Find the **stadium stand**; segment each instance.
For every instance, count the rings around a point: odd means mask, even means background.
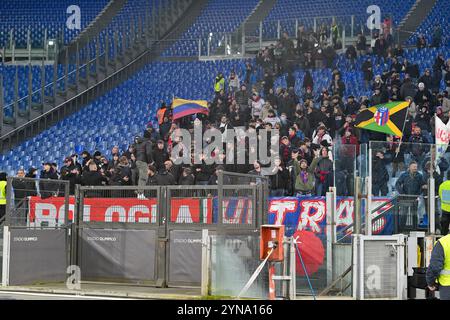
[[[438,25],[440,26],[443,43],[448,47],[450,39],[449,37],[450,27],[450,23],[448,13],[450,10],[450,5],[449,1],[443,0],[437,0],[436,3],[429,14],[416,31],[416,32],[408,41],[408,45],[415,45],[417,40],[417,34],[423,34],[428,44],[431,44],[433,36],[435,26]]]
[[[235,31],[241,24],[251,13],[259,1],[254,0],[244,1],[235,0],[227,1],[213,0],[208,2],[207,6],[203,10],[201,14],[193,24],[177,42],[164,52],[163,56],[194,56],[198,55],[198,39],[202,38],[202,51],[206,53],[206,36],[212,33],[212,42],[220,38],[225,33],[229,33]]]
[[[336,23],[349,27],[351,23],[351,15],[355,15],[355,26],[358,31],[362,29],[367,33],[368,31],[366,25],[367,16],[366,11],[367,7],[374,4],[371,0],[355,1],[350,0],[340,1],[338,6],[330,4],[330,0],[321,0],[312,2],[307,0],[279,0],[264,21],[264,37],[275,38],[277,33],[277,20],[281,20],[281,27],[283,31],[288,31],[291,37],[295,35],[295,19],[298,19],[300,25],[302,24],[309,29],[313,28],[314,22],[314,17],[318,17],[317,24],[318,29],[322,24],[331,25],[332,17],[336,17]],[[398,25],[401,20],[415,2],[414,0],[409,0],[405,1],[379,1],[376,3],[380,8],[382,13],[387,11],[391,16],[394,25]]]
[[[210,103],[211,113],[208,119],[213,126],[224,127],[219,115],[226,114],[231,124],[241,123],[241,119],[235,120],[236,113],[251,111],[252,115],[243,122],[247,125],[261,125],[269,123],[282,126],[289,141],[283,165],[287,165],[290,152],[299,148],[301,141],[307,138],[317,147],[321,144],[323,137],[317,137],[320,125],[324,124],[331,140],[338,143],[345,143],[343,134],[349,130],[353,146],[369,141],[372,136],[344,126],[343,116],[355,117],[361,105],[374,105],[376,101],[386,102],[407,98],[394,93],[393,86],[402,87],[408,74],[413,79],[412,96],[416,110],[411,116],[411,122],[420,123],[422,114],[417,107],[425,104],[416,93],[419,82],[427,82],[429,93],[432,100],[425,103],[427,117],[439,111],[442,97],[449,94],[443,91],[448,87],[449,63],[445,64],[450,55],[449,47],[415,49],[406,47],[402,53],[395,52],[392,44],[378,52],[368,48],[368,54],[362,54],[349,59],[348,54],[339,52],[326,68],[306,64],[301,55],[309,53],[298,50],[291,55],[300,62],[289,65],[286,51],[279,57],[275,57],[275,46],[260,51],[256,59],[240,60],[153,62],[127,81],[80,111],[47,130],[0,156],[0,168],[12,175],[19,168],[39,167],[42,162],[53,161],[61,167],[66,156],[86,150],[91,153],[98,152],[110,161],[112,146],[118,146],[121,153],[126,151],[136,135],[140,135],[148,124],[157,131],[160,126],[156,120],[156,114],[163,100],[168,106],[175,97],[190,99],[207,99]],[[230,4],[212,0],[192,26],[177,43],[165,52],[163,56],[192,56],[197,54],[195,47],[186,46],[183,40],[198,38],[210,32],[215,33],[235,31],[256,6],[256,2],[236,2],[236,11],[224,15]],[[327,1],[318,1],[306,8],[307,1],[279,0],[265,21],[269,24],[277,19],[299,18],[310,32],[312,17],[319,15],[344,15],[355,2],[346,1],[336,10],[328,11]],[[253,100],[240,99],[240,111],[230,111],[230,104],[236,97],[239,86],[229,89],[231,70],[235,70],[241,84],[248,81],[249,90],[263,98],[266,102],[258,120],[254,113],[261,100],[256,96],[248,96]],[[384,1],[380,5],[384,12],[388,12],[396,26],[414,2],[412,0],[401,3]],[[418,138],[411,133],[405,134],[405,141],[432,142],[430,123],[424,122],[423,133]],[[225,82],[224,92],[213,91],[222,72]],[[350,11],[363,14],[369,3],[364,1]],[[347,103],[350,96],[355,96],[358,107],[350,112]],[[337,72],[346,88],[341,91],[333,80]],[[368,60],[372,66],[372,71],[368,80],[363,69]],[[405,61],[418,67],[417,75],[410,74]],[[301,128],[302,114],[306,114],[309,129]],[[110,31],[120,25],[122,17],[118,16],[113,22]],[[312,83],[305,86],[305,76],[309,70],[312,76]],[[427,69],[433,69],[432,80],[423,76]],[[37,88],[40,82],[37,68],[33,84]],[[289,41],[281,38],[276,47],[284,47]],[[10,78],[15,69],[5,68],[3,72]],[[297,127],[292,135],[289,129],[294,123]],[[268,116],[271,108],[275,109],[275,117]],[[168,146],[174,143],[160,135]],[[394,57],[398,58],[399,65],[393,66]],[[382,84],[373,80],[379,76],[383,80]],[[306,92],[306,86],[312,86],[312,92]],[[381,90],[382,97],[375,93],[376,88]],[[284,120],[283,113],[288,113],[288,121]],[[19,92],[25,92],[24,86],[20,85]],[[323,96],[323,91],[328,91],[329,98]],[[11,90],[6,95],[11,102]],[[444,59],[435,60],[440,53]],[[129,21],[129,15],[122,20]],[[326,99],[330,105],[323,105]],[[20,73],[26,74],[25,67]],[[293,85],[294,91],[288,90]]]
[[[96,1],[84,0],[77,1],[77,5],[80,7],[82,15],[81,24],[81,30],[71,30],[65,27],[68,15],[66,12],[67,7],[73,4],[72,1],[65,0],[57,1],[45,0],[41,1],[25,0],[20,1],[10,0],[2,0],[0,4],[0,47],[6,46],[9,38],[9,31],[13,29],[17,47],[25,47],[27,40],[27,31],[31,31],[32,46],[37,47],[42,47],[42,43],[44,36],[44,30],[47,29],[49,39],[58,37],[59,33],[64,29],[65,44],[72,39],[94,19],[106,5],[110,1],[106,0],[100,0]]]
[[[41,162],[50,157],[60,164],[64,155],[74,153],[75,151],[97,149],[106,155],[110,155],[110,145],[119,145],[122,150],[126,150],[135,135],[140,134],[146,123],[154,119],[160,100],[169,102],[175,95],[189,99],[198,99],[212,96],[211,89],[213,82],[213,76],[219,72],[226,74],[232,69],[242,70],[243,62],[235,60],[213,62],[162,62],[151,64],[134,77],[102,98],[48,130],[15,148],[5,155],[0,156],[1,167],[11,174],[18,167],[40,166]],[[184,74],[183,78],[179,78],[178,74]]]

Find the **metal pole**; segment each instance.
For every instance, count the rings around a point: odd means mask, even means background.
[[[291,276],[290,283],[290,300],[295,300],[296,298],[296,253],[295,248],[294,239],[292,236],[290,239],[290,278]]]
[[[75,79],[75,84],[76,90],[78,93],[79,83],[79,77],[80,59],[79,47],[79,43],[77,40],[76,45],[76,62]]]
[[[198,42],[198,48],[199,60],[201,57],[201,39],[199,39]]]
[[[99,70],[100,54],[100,35],[98,35],[97,39],[96,37],[95,56],[95,68],[96,78],[97,80]]]
[[[116,66],[117,61],[118,57],[118,34],[116,30],[113,35],[113,49],[114,63],[115,68]],[[147,38],[148,40],[148,37]]]
[[[314,32],[317,32],[317,19],[318,18],[314,17],[313,22],[313,28]]]
[[[351,36],[353,39],[354,35],[354,17],[355,19],[354,15],[351,15]]]
[[[289,239],[285,237],[284,236],[282,246],[283,244],[283,253],[282,272],[282,276],[285,280],[288,274],[288,268],[289,248]],[[282,296],[286,298],[290,297],[289,296],[289,287],[284,279],[281,284],[281,288]]]
[[[11,49],[13,48],[14,40],[13,41],[14,33],[14,29],[11,29],[10,32],[9,40],[10,44],[9,48]]]
[[[57,82],[58,64],[58,57],[59,56],[55,55],[55,59],[53,65],[53,95],[54,103],[56,103],[56,98]]]
[[[105,71],[105,76],[107,76],[108,72],[109,54],[109,44],[110,46],[109,34],[107,34],[105,38]]]
[[[245,40],[246,42],[245,37],[245,24],[243,24],[242,29],[242,49],[241,49],[243,57],[245,54]],[[262,35],[259,36],[262,37]]]
[[[29,63],[31,63],[31,32],[28,28],[27,35],[27,43],[28,59]]]
[[[3,75],[0,74],[0,136],[1,134],[3,125],[4,109],[4,103],[3,86]]]
[[[14,65],[15,61],[15,42],[13,42],[12,47],[12,62]]]
[[[295,22],[295,35],[296,39],[298,35],[298,30],[299,24],[298,23],[298,19],[296,19]]]
[[[369,144],[368,156],[369,158],[368,160],[369,174],[366,178],[367,193],[366,214],[366,233],[364,234],[371,236],[372,234],[372,215],[371,211],[372,203],[371,205],[372,199],[372,173],[373,175],[372,168],[372,149]]]
[[[345,30],[345,26],[343,27],[342,36],[342,49],[345,50],[346,35]]]
[[[335,207],[333,203],[333,192],[327,192],[326,195],[326,248],[327,270],[327,287],[331,284],[333,280],[333,241],[333,232],[334,218],[335,214],[334,211]]]
[[[46,72],[45,67],[45,63],[44,61],[45,57],[43,57],[41,64],[41,100],[40,98],[42,106],[44,105],[45,87]]]
[[[429,233],[432,235],[436,234],[435,233],[435,217],[436,213],[435,202],[435,180],[432,175],[431,175],[428,182],[428,210],[429,220],[428,218],[429,224]]]
[[[354,208],[355,214],[354,225],[354,229],[353,233],[356,235],[361,233],[361,218],[360,197],[360,179],[361,179],[358,175],[355,179],[355,189]]]
[[[48,39],[47,41],[48,37],[47,30],[45,27],[44,32],[44,42],[43,47],[44,53],[43,51],[44,55],[44,59],[48,60]]]
[[[201,275],[201,295],[204,296],[208,296],[209,294],[209,271],[210,267],[209,260],[210,262],[209,251],[209,242],[208,229],[203,229],[202,232],[202,254]]]
[[[87,49],[86,67],[86,75],[87,87],[89,87],[89,78],[91,70],[91,50],[90,41],[89,36],[87,40],[87,44],[86,51]]]
[[[277,22],[277,39],[280,39],[281,35],[281,24],[279,19]]]
[[[259,25],[259,46],[260,50],[262,48],[262,44],[263,30],[263,22],[261,21]]]
[[[31,63],[29,63],[28,74],[28,113],[28,119],[29,121],[31,117],[32,103],[32,91],[33,93],[32,86],[32,67]]]
[[[68,82],[68,78],[69,60],[69,52],[68,48],[66,48],[65,53],[65,66],[64,83],[64,92],[66,92],[67,94],[68,86],[67,88]]]
[[[223,206],[223,172],[220,171],[218,177],[218,182],[217,186],[218,190],[218,225],[220,229],[223,225],[223,217],[224,213]]]
[[[18,82],[19,82],[18,75],[18,67],[16,64],[15,71],[15,76],[14,95],[14,117],[16,120],[15,124],[16,123],[17,123],[18,116],[19,114],[18,105],[18,101],[19,97],[18,90],[19,85]]]

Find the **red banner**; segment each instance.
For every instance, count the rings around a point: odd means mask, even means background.
[[[142,200],[135,198],[84,198],[84,204],[82,221],[87,222],[91,221],[98,222],[148,223],[157,223],[157,199],[153,198]],[[212,223],[212,198],[176,198],[171,200],[171,222],[184,223]],[[64,198],[58,197],[43,199],[39,197],[30,197],[29,202],[29,210],[28,221],[30,226],[40,226],[44,223],[50,226],[61,225],[65,224],[64,207]],[[75,202],[75,198],[69,197],[69,210],[68,217],[69,221],[73,221]]]

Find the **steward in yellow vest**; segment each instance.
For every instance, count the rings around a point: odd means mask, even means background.
[[[437,289],[436,282],[439,284],[439,294],[441,300],[450,300],[450,235],[446,235],[438,240],[435,245],[433,249],[429,265],[427,269],[426,278],[427,283],[430,290],[433,291]]]
[[[444,181],[439,187],[439,195],[441,202],[441,204],[442,214],[440,222],[441,230],[441,234],[445,236],[446,235],[448,234],[450,221],[450,181],[449,176],[450,178],[450,173],[447,178],[448,180]]]

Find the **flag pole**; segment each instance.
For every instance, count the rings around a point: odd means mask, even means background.
[[[406,123],[406,118],[407,120],[409,110],[408,110],[410,106],[411,102],[411,100],[409,100],[409,104],[407,108],[407,112],[406,112],[404,121],[402,131],[402,136],[398,147],[396,151],[396,154],[394,158],[395,159],[397,158],[400,150],[401,145],[403,141],[403,137],[404,135],[403,133],[405,129]]]

